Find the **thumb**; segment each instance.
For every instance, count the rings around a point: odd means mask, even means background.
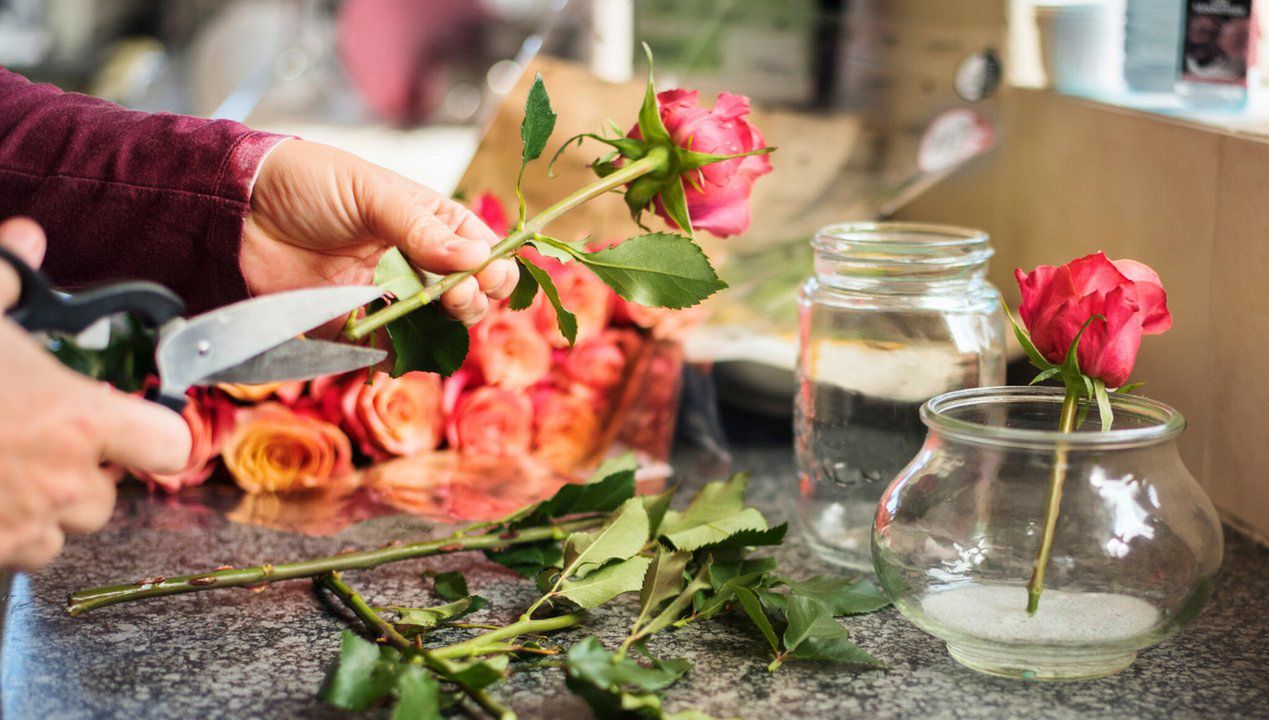
[[[13,218],[0,224],[0,245],[16,255],[24,262],[34,268],[38,268],[42,262],[46,248],[45,236],[38,224],[27,218]],[[0,309],[8,308],[17,302],[21,292],[20,282],[16,271],[6,263],[0,263]]]
[[[432,190],[403,180],[395,182],[362,184],[371,196],[364,198],[365,220],[371,232],[381,239],[398,248],[418,267],[428,272],[443,274],[473,269],[488,259],[491,247],[501,239],[473,213],[462,205]]]
[[[98,383],[95,391],[100,393],[98,407],[103,417],[108,418],[103,439],[102,461],[114,463],[130,468],[156,473],[178,472],[187,466],[192,447],[192,436],[189,428],[182,416],[164,407],[136,396],[119,392],[104,383]]]

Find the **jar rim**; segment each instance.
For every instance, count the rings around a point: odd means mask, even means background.
[[[836,223],[819,228],[810,244],[816,253],[855,265],[920,266],[927,268],[959,268],[982,265],[994,254],[989,235],[983,231],[959,226],[912,222],[877,222],[866,221]]]
[[[919,412],[923,423],[933,431],[980,443],[1015,446],[1050,447],[1057,445],[1079,449],[1100,449],[1158,443],[1173,439],[1185,429],[1186,421],[1182,414],[1167,404],[1149,398],[1126,394],[1111,394],[1111,404],[1115,411],[1128,413],[1152,423],[1143,427],[1120,428],[1102,431],[1064,433],[1057,430],[1042,430],[991,425],[953,417],[953,411],[974,406],[1031,403],[1052,404],[1059,412],[1066,393],[1062,388],[1003,386],[964,389],[943,393],[924,403]]]

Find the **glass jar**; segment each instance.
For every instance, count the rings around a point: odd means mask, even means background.
[[[1179,457],[1175,441],[1186,423],[1178,411],[1150,399],[1112,393],[1113,429],[1102,432],[1095,408],[1075,433],[1057,433],[1064,391],[1053,388],[984,388],[949,393],[932,399],[920,411],[929,433],[920,453],[888,487],[876,514],[872,548],[878,577],[900,612],[919,627],[946,642],[950,654],[963,665],[992,674],[1033,679],[1079,679],[1109,675],[1130,665],[1139,649],[1161,642],[1195,617],[1208,598],[1222,557],[1223,539],[1215,509]],[[1059,516],[1037,613],[1027,614],[1027,585],[1040,542],[1049,487],[1056,471],[1063,477]]]
[[[795,422],[798,479],[793,512],[810,547],[830,563],[871,571],[870,534],[877,503],[885,487],[919,450],[925,434],[918,415],[922,402],[949,389],[1004,384],[1004,321],[999,293],[985,278],[988,260],[994,254],[987,235],[979,231],[936,225],[901,223],[850,223],[824,227],[813,240],[814,274],[800,290],[800,344]]]

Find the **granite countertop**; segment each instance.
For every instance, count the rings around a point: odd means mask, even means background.
[[[333,537],[311,537],[228,522],[221,513],[126,493],[108,529],[94,536],[71,539],[63,556],[44,572],[15,577],[4,609],[3,644],[0,648],[0,716],[7,718],[335,718],[351,716],[314,700],[346,624],[302,581],[274,585],[257,594],[235,589],[104,608],[73,620],[64,611],[66,593],[81,586],[219,566],[304,558],[434,532],[425,522],[401,516],[377,518],[348,528]],[[1263,666],[1269,645],[1269,551],[1230,530],[1214,599],[1193,625],[1177,637],[1145,651],[1131,668],[1108,679],[1076,683],[1031,683],[988,677],[963,668],[950,660],[941,643],[902,619],[893,609],[845,621],[861,645],[888,664],[889,670],[852,674],[829,665],[791,663],[774,675],[767,672],[762,643],[740,626],[721,622],[700,623],[656,636],[650,646],[659,656],[686,656],[697,670],[667,692],[669,710],[693,706],[718,717],[769,718],[1116,718],[1269,718],[1269,675]],[[466,571],[473,591],[492,599],[487,617],[509,619],[533,598],[532,587],[470,553],[348,573],[349,580],[374,603],[428,604],[429,591],[418,578],[421,568]],[[589,718],[586,706],[563,688],[562,670],[516,673],[497,693],[524,718]],[[792,475],[792,456],[787,442],[748,443],[737,454],[735,466],[753,470],[751,499],[780,519]],[[810,573],[828,571],[793,538],[780,551],[782,564]],[[630,613],[598,611],[593,631],[607,641],[622,637]]]

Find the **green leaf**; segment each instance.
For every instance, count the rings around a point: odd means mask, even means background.
[[[636,482],[634,469],[622,467],[599,479],[594,476],[585,484],[565,484],[550,498],[516,512],[504,519],[517,527],[522,527],[542,524],[551,520],[570,515],[585,513],[608,512],[614,510],[635,496]],[[601,471],[606,469],[601,465]]]
[[[702,250],[687,237],[664,233],[652,233],[631,238],[616,246],[595,252],[578,254],[578,259],[625,299],[649,307],[683,308],[694,305],[726,286],[718,277]]]
[[[649,622],[637,633],[644,638],[656,633],[675,623],[683,613],[692,605],[695,594],[710,589],[710,564],[707,560],[684,589]]]
[[[766,520],[758,510],[744,507],[744,495],[748,480],[748,475],[738,474],[724,482],[713,482],[708,484],[696,495],[683,513],[668,512],[661,531],[661,541],[676,549],[689,551],[725,541],[737,532],[768,529]]]
[[[373,278],[373,284],[390,293],[397,298],[405,298],[418,294],[424,290],[424,285],[416,272],[398,248],[391,248],[384,253],[377,264]]]
[[[532,273],[527,270],[524,259],[517,257],[516,261],[520,268],[519,280],[509,299],[509,308],[514,311],[520,311],[531,307],[538,291],[539,284]]]
[[[752,558],[741,561],[725,562],[715,560],[711,574],[713,586],[716,590],[720,589],[724,583],[735,578],[753,578],[762,579],[777,568],[777,562],[775,558],[765,557],[767,558]],[[749,587],[755,587],[756,583],[747,580],[745,585]]]
[[[1082,374],[1079,368],[1077,349],[1081,339],[1084,333],[1091,324],[1096,320],[1100,320],[1105,321],[1105,317],[1099,314],[1095,314],[1087,319],[1073,340],[1071,345],[1066,354],[1064,362],[1062,366],[1064,376],[1068,375],[1073,378],[1080,378]],[[1092,388],[1087,386],[1088,394],[1092,396]],[[1088,381],[1080,379],[1081,383]],[[1068,387],[1070,384],[1070,380],[1068,380]]]
[[[759,155],[765,155],[773,153],[777,148],[768,146],[750,151],[733,154],[721,154],[703,153],[680,147],[676,148],[675,152],[678,157],[678,166],[681,173],[687,173],[710,164],[740,158]]]
[[[1054,366],[1040,353],[1033,343],[1029,334],[1017,321],[1003,298],[1001,302],[1005,314],[1011,325],[1016,338],[1033,366],[1045,372]]]
[[[516,546],[505,550],[486,550],[485,554],[487,558],[516,572],[523,577],[533,578],[547,568],[560,567],[563,562],[563,549],[558,541],[549,540],[536,543]]]
[[[743,587],[735,587],[734,592],[746,614],[768,642],[773,652],[778,655],[780,650],[780,642],[770,621],[767,617],[756,594],[750,589]]]
[[[1061,367],[1051,367],[1035,375],[1037,376],[1030,381],[1029,385],[1035,385],[1045,381],[1060,373],[1062,369]]]
[[[631,630],[636,632],[653,619],[661,607],[669,601],[679,596],[685,584],[684,574],[687,564],[693,558],[690,552],[668,552],[664,550],[658,550],[645,575],[640,593],[640,610]]]
[[[585,577],[575,580],[564,580],[555,595],[563,597],[585,609],[592,609],[622,594],[639,590],[651,560],[645,557],[637,556],[623,561],[611,563],[589,573]]]
[[[420,665],[410,664],[402,667],[396,679],[395,688],[397,699],[391,715],[392,720],[441,720],[440,703],[440,687],[434,676]]]
[[[633,219],[638,222],[644,210],[653,203],[654,198],[661,190],[664,183],[649,175],[634,179],[624,192],[624,199]]]
[[[804,580],[794,580],[783,578],[777,578],[777,582],[786,585],[794,595],[818,601],[822,605],[834,616],[870,613],[890,605],[890,601],[869,579],[850,578],[826,576],[817,576]]]
[[[527,163],[540,157],[555,126],[557,115],[551,108],[549,97],[541,75],[537,74],[526,99],[525,114],[521,126],[521,136],[523,143],[522,162]]]
[[[1092,380],[1096,400],[1100,417],[1102,431],[1108,431],[1112,429],[1113,421],[1113,411],[1104,381],[1098,377]]]
[[[434,592],[441,599],[452,601],[464,599],[470,595],[465,577],[462,572],[454,571],[438,573],[434,578]]]
[[[658,534],[660,527],[676,493],[676,488],[671,488],[659,494],[641,496],[649,519],[649,534],[654,537]]]
[[[638,124],[643,140],[650,144],[673,145],[672,141],[660,115],[653,73],[653,60],[650,48],[645,42],[643,46],[649,62],[649,70],[648,79],[642,104],[638,116]]]
[[[572,533],[565,543],[565,569],[562,575],[566,578],[581,575],[612,560],[625,560],[639,553],[648,540],[649,528],[647,513],[640,498],[630,498],[601,527],[592,531]]]
[[[460,322],[445,314],[437,304],[428,304],[405,316],[386,324],[393,346],[396,361],[391,376],[399,377],[410,371],[433,372],[448,376],[461,367],[469,349],[469,330]]]
[[[596,483],[619,473],[636,473],[638,466],[635,455],[631,450],[619,455],[605,458],[588,478],[587,483]]]
[[[776,546],[781,544],[787,533],[788,527],[786,522],[779,525],[762,530],[756,529],[742,530],[733,534],[722,540],[696,548],[695,552],[710,552],[718,550],[740,549],[750,547]]]
[[[712,576],[711,580],[715,585],[715,593],[706,599],[697,610],[697,614],[707,619],[721,611],[725,605],[738,595],[737,591],[742,589],[751,591],[764,585],[769,571],[764,570],[756,572],[732,576],[719,584],[718,578]],[[721,569],[716,565],[715,570]],[[719,577],[724,573],[718,573]]]
[[[435,627],[447,620],[452,620],[479,610],[487,605],[487,599],[477,595],[471,595],[443,605],[421,608],[395,608],[399,617],[395,624],[426,628]]]
[[[504,679],[510,659],[507,655],[500,655],[483,660],[473,660],[466,663],[456,663],[453,671],[446,674],[450,678],[472,688],[481,689],[489,686]]]
[[[578,254],[585,252],[585,242],[569,243],[549,236],[537,235],[535,239],[526,243],[545,256],[566,263],[574,261]]]
[[[662,187],[660,195],[667,214],[681,230],[690,237],[694,237],[694,232],[683,186],[682,179],[666,183]]]
[[[321,694],[322,701],[337,707],[350,710],[364,710],[388,694],[394,686],[399,663],[399,652],[391,648],[378,646],[358,636],[350,630],[345,630],[342,636],[339,660],[329,675]]]
[[[556,287],[550,275],[544,270],[520,256],[519,261],[524,269],[526,269],[541,288],[555,310],[558,326],[561,333],[568,341],[571,347],[576,339],[577,329],[577,320],[575,315],[563,307]]]
[[[810,598],[794,595],[788,601],[787,617],[788,623],[784,633],[784,646],[792,657],[810,660],[825,660],[863,666],[881,667],[882,663],[849,640],[849,633],[831,615],[829,611],[819,602]]]

